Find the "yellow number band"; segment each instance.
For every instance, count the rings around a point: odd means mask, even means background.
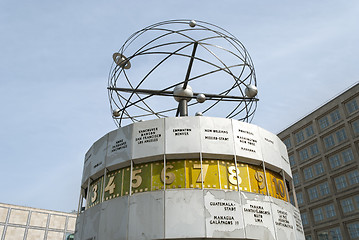
[[[166,168],[163,161],[134,165],[132,171],[132,177],[130,171],[130,167],[121,168],[107,173],[105,177],[103,176],[91,182],[88,197],[88,207],[92,207],[102,201],[102,190],[104,193],[104,201],[130,194],[131,187],[131,194],[164,189],[179,189],[183,188],[192,189],[218,189],[239,191],[238,190],[268,195],[288,202],[286,185],[283,178],[280,174],[268,169],[264,169],[259,166],[243,163],[237,163],[236,167],[234,161],[214,160],[197,160],[171,160],[166,162]]]

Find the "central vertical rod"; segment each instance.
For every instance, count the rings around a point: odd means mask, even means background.
[[[179,103],[179,110],[180,116],[188,116],[188,109],[187,100],[185,99],[181,99]]]

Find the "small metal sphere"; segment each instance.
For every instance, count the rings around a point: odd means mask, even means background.
[[[119,109],[115,109],[113,112],[113,116],[116,117],[120,117],[121,113],[120,115],[120,110]]]
[[[248,85],[245,90],[245,95],[250,98],[252,98],[256,96],[258,92],[258,90],[256,86],[254,85]]]
[[[202,103],[206,101],[206,97],[205,94],[198,94],[196,98],[196,99],[198,103]]]
[[[193,92],[191,87],[188,84],[186,88],[187,89],[183,89],[183,84],[180,84],[175,87],[173,92],[175,100],[178,102],[179,102],[184,99],[188,101],[186,102],[189,102],[193,96]]]
[[[203,116],[203,113],[201,112],[197,112],[196,111],[195,116]]]
[[[196,21],[195,20],[191,20],[189,23],[190,28],[191,27],[195,27],[196,25]]]

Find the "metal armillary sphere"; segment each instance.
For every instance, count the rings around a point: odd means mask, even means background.
[[[215,25],[203,21],[185,20],[172,20],[154,24],[132,34],[123,45],[118,52],[113,54],[113,62],[108,81],[108,92],[113,118],[118,126],[142,120],[172,116],[205,115],[232,118],[248,122],[252,120],[257,104],[257,86],[254,67],[251,58],[242,43],[227,31]]]

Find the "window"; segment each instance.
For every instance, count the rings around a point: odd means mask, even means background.
[[[305,160],[309,158],[308,151],[307,149],[304,149],[299,151],[299,156],[301,161]]]
[[[329,233],[331,237],[331,239],[336,240],[342,240],[342,236],[341,233],[340,228],[332,228],[334,229],[330,229],[329,232]]]
[[[295,204],[293,195],[291,195],[289,196],[290,200],[290,202],[294,207]]]
[[[352,151],[350,147],[349,149],[347,149],[342,152],[342,156],[344,163],[346,163],[350,161],[354,160],[353,152]]]
[[[333,123],[336,122],[341,119],[340,115],[339,110],[336,110],[330,113],[331,120]]]
[[[319,149],[317,143],[314,144],[309,147],[310,149],[311,155],[313,156],[319,153]]]
[[[357,196],[354,196],[354,200],[356,204],[356,206],[359,210],[359,195],[355,195]]]
[[[313,177],[313,172],[312,167],[308,167],[304,169],[303,170],[305,180],[307,180]]]
[[[330,191],[329,187],[328,182],[324,182],[324,183],[318,185],[319,189],[319,191],[322,197],[323,196],[327,195],[331,192]]]
[[[309,198],[311,201],[318,198],[318,194],[317,189],[316,187],[311,187],[313,188],[309,188],[308,191]]]
[[[318,239],[321,240],[342,240],[342,236],[341,233],[340,228],[335,228],[324,231],[318,232]]]
[[[321,129],[323,129],[327,127],[328,125],[329,127],[329,122],[327,116],[324,117],[320,119],[319,120],[319,125]]]
[[[328,136],[323,139],[324,141],[325,146],[327,149],[332,147],[336,144],[335,143],[334,139],[332,135],[330,135]]]
[[[346,107],[349,114],[353,113],[354,111],[358,110],[358,106],[356,100],[357,99],[354,99],[352,100],[347,103],[346,102]]]
[[[334,155],[330,157],[329,158],[330,167],[332,168],[332,169],[340,166],[341,164],[339,157],[339,155],[335,154],[337,155]]]
[[[353,202],[351,198],[348,198],[343,200],[339,203],[341,203],[341,208],[342,206],[343,213],[347,213],[351,212],[355,210]]]
[[[347,187],[347,182],[345,176],[343,175],[344,176],[340,176],[334,179],[337,190],[340,190]]]
[[[304,225],[308,225],[309,224],[308,219],[307,213],[301,213],[302,224]]]
[[[349,173],[348,172],[348,176],[349,184],[351,185],[359,183],[359,171],[357,170],[354,171]]]
[[[293,184],[296,186],[300,184],[300,179],[298,173],[295,173],[291,176],[293,176]]]
[[[296,192],[297,201],[299,205],[302,205],[304,203],[303,194],[302,192],[298,192],[297,194]]]
[[[329,218],[336,216],[336,214],[335,209],[333,204],[329,204],[331,205],[327,205],[323,208],[325,209],[326,217]]]
[[[306,235],[305,238],[305,240],[312,240],[312,236],[310,235]]]
[[[316,222],[324,220],[324,216],[323,213],[322,208],[316,208],[318,209],[313,209],[313,213],[314,221]]]
[[[351,239],[355,239],[359,238],[359,222],[355,222],[355,223],[348,224],[347,226],[349,234]]]
[[[290,166],[293,167],[296,163],[294,157],[294,155],[290,155],[289,158]]]
[[[315,163],[314,167],[316,175],[319,175],[325,172],[324,167],[322,162],[320,162],[316,164]]]
[[[306,126],[305,130],[307,137],[309,137],[313,135],[314,133],[314,131],[312,125],[311,125],[307,127]]]
[[[338,131],[337,130],[336,135],[338,142],[341,142],[347,139],[347,137],[344,129],[342,129]]]
[[[359,134],[359,120],[356,120],[356,121],[352,123],[352,126],[353,130],[356,135]]]
[[[283,142],[286,146],[288,150],[290,148],[292,147],[291,143],[290,138],[285,139]]]
[[[295,134],[297,144],[298,143],[299,143],[303,141],[304,141],[304,136],[303,131],[301,131]]]

